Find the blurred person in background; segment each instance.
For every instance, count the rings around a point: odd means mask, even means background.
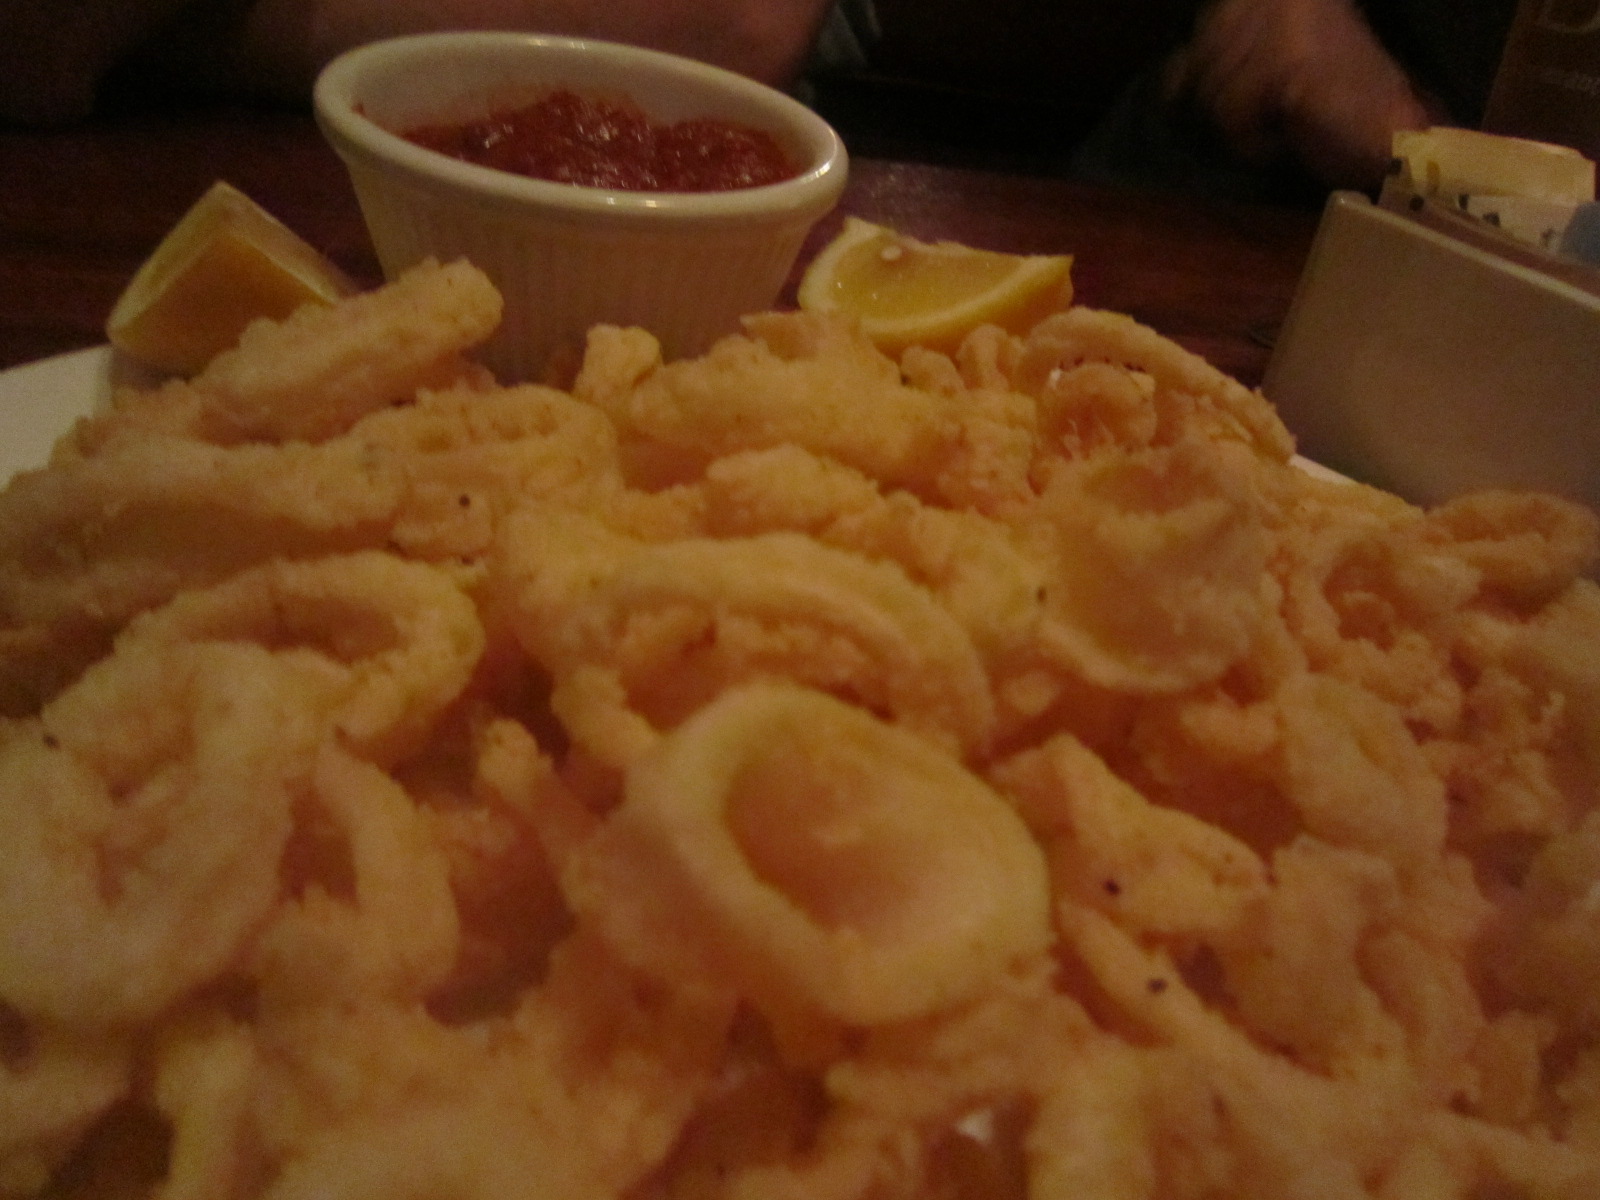
[[[927,158],[1237,198],[1316,202],[1331,187],[1375,189],[1387,167],[1394,131],[1436,124],[1478,125],[1517,0],[1135,0],[1118,5],[1061,0],[874,0],[881,32],[870,53],[865,78],[819,89],[825,113],[868,151]]]
[[[849,139],[859,132],[868,152],[931,154],[943,136],[965,138],[964,150],[995,165],[1073,173],[1091,181],[1265,200],[1312,200],[1331,187],[1376,188],[1387,165],[1393,131],[1436,123],[1478,124],[1516,0],[1143,0],[1119,9],[1077,0],[740,0],[71,0],[0,0],[0,121],[46,123],[74,120],[91,112],[108,78],[125,93],[231,94],[305,102],[318,69],[343,49],[384,36],[443,28],[517,28],[600,37],[670,50],[730,68],[816,100],[823,80],[876,75],[913,89],[898,118],[910,133],[871,144],[893,95],[881,87],[847,112],[821,108]],[[977,98],[1008,90],[1017,99],[985,124]],[[1001,145],[1013,149],[1011,162],[993,160]]]
[[[1480,122],[1517,0],[1213,0],[1197,9],[1192,34],[1173,51],[1137,75],[1074,158],[1078,172],[1091,179],[1257,199],[1312,199],[1329,188],[1377,189],[1388,166],[1394,132],[1440,124],[1474,127]]]
[[[623,41],[671,51],[726,67],[782,87],[797,79],[821,38],[836,50],[841,32],[829,0],[0,0],[0,120],[24,124],[59,124],[89,116],[108,81],[135,81],[136,90],[239,95],[304,102],[319,68],[343,50],[382,37],[440,29],[522,29]]]

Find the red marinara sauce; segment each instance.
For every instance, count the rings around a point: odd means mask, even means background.
[[[708,192],[753,187],[792,178],[799,173],[771,136],[762,131],[715,119],[696,119],[657,125],[633,105],[587,98],[563,89],[525,107],[495,111],[484,119],[457,125],[426,126],[403,133],[407,140],[458,159],[534,178],[592,187],[634,191]]]

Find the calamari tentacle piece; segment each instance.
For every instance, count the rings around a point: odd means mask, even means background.
[[[625,802],[563,872],[569,901],[643,970],[661,970],[700,986],[731,984],[757,1001],[863,1025],[902,1020],[958,1004],[1015,961],[1039,953],[1048,941],[1048,894],[1043,857],[1017,815],[991,789],[936,747],[828,696],[785,685],[754,684],[731,690],[671,734],[628,773]]]
[[[1293,439],[1268,401],[1192,353],[1125,314],[1075,307],[1041,321],[1026,340],[1017,375],[1016,384],[1032,395],[1043,394],[1052,372],[1088,362],[1109,362],[1146,373],[1155,380],[1158,394],[1187,396],[1203,404],[1220,426],[1211,432],[1228,432],[1271,458],[1287,463],[1293,452]]]
[[[1384,1086],[1379,1081],[1328,1077],[1256,1044],[1208,1005],[1186,984],[1168,953],[1148,950],[1105,915],[1064,904],[1058,911],[1064,934],[1113,1003],[1139,1027],[1202,1064],[1221,1109],[1228,1114],[1230,1149],[1235,1158],[1234,1186],[1245,1195],[1357,1197],[1369,1194],[1361,1183],[1397,1157],[1406,1143],[1420,1133],[1421,1111],[1410,1089]]]
[[[1175,446],[1129,454],[1113,449],[1062,469],[1043,498],[1031,533],[1045,541],[1056,568],[1039,633],[1039,649],[1048,658],[1098,686],[1140,693],[1175,692],[1216,679],[1249,650],[1270,610],[1271,595],[1263,578],[1269,545],[1261,504],[1251,487],[1244,452],[1187,439]]]
[[[1446,789],[1394,707],[1358,685],[1334,678],[1308,674],[1288,680],[1274,699],[1283,733],[1281,774],[1284,793],[1310,833],[1333,844],[1362,849],[1387,859],[1402,870],[1437,866],[1442,857],[1449,817]]]
[[[587,366],[577,380],[576,394],[605,408],[624,435],[707,460],[740,451],[795,444],[865,471],[887,483],[986,507],[1018,502],[1026,490],[1022,480],[1032,451],[1033,407],[1025,398],[992,391],[950,395],[907,385],[895,363],[878,351],[855,327],[839,318],[807,313],[763,313],[745,319],[746,333],[722,339],[703,357],[650,368],[637,347],[613,330],[598,330],[589,343],[590,357],[624,360]]]
[[[386,763],[419,740],[442,709],[460,694],[481,654],[487,639],[474,605],[445,570],[372,551],[303,562],[275,561],[243,572],[209,589],[187,593],[130,624],[125,640],[253,642],[277,651],[310,650],[342,696],[331,717],[342,742],[357,753]]]
[[[317,696],[308,704],[307,679],[259,647],[212,645],[132,646],[95,667],[35,719],[0,728],[0,912],[0,997],[26,1017],[96,1028],[147,1020],[229,967],[278,898],[278,857],[289,833],[291,800],[319,733]]]
[[[949,402],[901,385],[895,364],[845,327],[800,314],[763,329],[769,340],[737,335],[718,342],[705,357],[640,372],[631,386],[594,366],[580,373],[574,394],[602,405],[623,432],[710,456],[794,442],[890,479],[904,479],[922,470],[919,464],[937,448],[949,419]],[[592,335],[591,354],[619,340],[614,332],[601,330]],[[864,408],[882,415],[869,422],[860,419]],[[791,326],[798,336],[784,340],[777,336]]]
[[[1233,929],[1264,900],[1267,889],[1267,868],[1251,849],[1221,829],[1181,811],[1156,805],[1111,771],[1100,757],[1068,733],[998,765],[992,775],[1047,849],[1058,894],[1076,894],[1083,902],[1108,907],[1120,923],[1145,935],[1161,937],[1206,937]]]
[[[345,431],[361,417],[395,403],[413,399],[421,387],[446,385],[463,373],[462,353],[486,340],[499,324],[503,302],[488,277],[464,260],[445,265],[429,260],[411,269],[393,283],[330,308],[306,306],[281,322],[257,321],[245,330],[237,347],[221,354],[193,380],[172,382],[153,392],[124,394],[110,413],[81,424],[67,453],[91,453],[130,430],[176,433],[222,444],[250,441],[320,441]]]
[[[777,533],[734,542],[695,539],[648,548],[625,563],[611,584],[596,599],[617,613],[683,601],[737,611],[761,619],[781,620],[795,616],[838,632],[861,647],[887,685],[881,700],[893,711],[926,728],[947,731],[964,745],[980,745],[994,725],[986,676],[968,637],[950,616],[894,566],[821,546],[801,536]]]

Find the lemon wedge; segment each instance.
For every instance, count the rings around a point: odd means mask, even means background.
[[[335,265],[239,190],[219,180],[178,221],[134,275],[113,308],[105,328],[111,345],[147,366],[177,374],[195,374],[218,353],[234,346],[246,325],[258,318],[282,319],[306,303],[329,303],[356,290],[352,283]]]
[[[853,216],[819,253],[803,275],[797,297],[801,310],[844,314],[857,318],[864,333],[884,352],[895,355],[912,344],[952,352],[971,329],[983,324],[995,324],[1015,333],[1025,333],[1041,319],[1071,304],[1071,256],[1017,255],[978,249],[954,242],[925,243]]]

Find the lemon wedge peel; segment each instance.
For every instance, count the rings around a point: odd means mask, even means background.
[[[219,180],[183,215],[138,269],[115,304],[105,326],[111,345],[146,366],[179,375],[195,374],[218,353],[234,346],[246,325],[259,318],[281,319],[307,303],[329,304],[357,290],[355,284],[327,258],[238,189]]]
[[[1019,255],[979,249],[949,241],[925,243],[853,216],[807,267],[796,295],[802,311],[845,314],[858,320],[863,332],[883,351],[894,356],[913,344],[952,353],[971,329],[992,323],[1014,333],[1024,334],[1043,318],[1068,307],[1072,301],[1071,255]]]

